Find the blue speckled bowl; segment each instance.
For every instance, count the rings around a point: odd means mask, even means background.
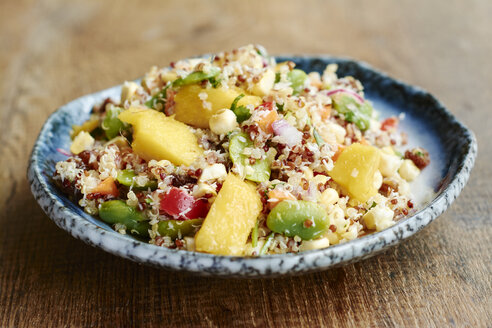
[[[425,170],[413,187],[414,194],[422,194],[421,188],[431,187],[436,193],[432,200],[421,206],[417,213],[398,222],[388,229],[342,244],[323,249],[294,254],[272,255],[255,258],[221,256],[163,248],[141,242],[127,235],[118,234],[109,226],[84,212],[57,189],[50,179],[53,174],[55,163],[66,158],[56,148],[69,149],[70,141],[69,133],[73,124],[80,124],[89,117],[92,106],[107,97],[119,98],[120,86],[79,98],[63,106],[51,115],[45,123],[33,148],[28,170],[28,177],[33,195],[46,213],[57,225],[88,244],[133,261],[173,270],[181,270],[204,275],[235,277],[277,276],[322,270],[345,263],[366,258],[412,235],[427,225],[446,210],[459,194],[467,181],[476,156],[477,146],[474,134],[461,123],[437,100],[425,91],[393,79],[365,64],[348,59],[328,57],[286,57],[277,57],[278,61],[293,60],[302,70],[322,72],[328,63],[337,63],[339,76],[351,75],[361,80],[365,88],[366,96],[384,116],[406,112],[406,117],[401,126],[409,134],[410,146],[421,145],[431,152],[431,165]]]

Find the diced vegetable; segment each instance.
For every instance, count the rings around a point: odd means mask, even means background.
[[[155,180],[149,180],[146,184],[141,186],[136,183],[135,184],[134,178],[138,176],[137,175],[133,170],[123,170],[119,172],[118,171],[117,181],[121,184],[139,190],[146,190],[150,188],[151,190],[155,190],[157,187],[157,181]]]
[[[276,205],[284,200],[296,200],[296,197],[290,193],[291,192],[285,190],[273,189],[268,192],[268,208],[273,209]]]
[[[119,115],[120,120],[133,125],[133,140],[132,147],[135,153],[147,160],[168,160],[177,165],[191,165],[197,158],[203,154],[203,149],[198,146],[197,138],[188,126],[174,119],[154,110],[137,108],[130,108]]]
[[[268,228],[275,232],[283,234],[290,237],[298,236],[304,240],[309,240],[314,239],[322,235],[330,226],[327,214],[323,207],[317,203],[299,200],[285,200],[276,205],[267,217],[267,224]]]
[[[339,93],[332,97],[334,109],[340,114],[343,114],[347,122],[354,123],[359,129],[363,131],[367,130],[370,126],[370,121],[372,114],[373,109],[370,103],[366,101],[361,104],[353,97],[343,93]]]
[[[244,181],[233,173],[229,173],[202,226],[195,237],[196,250],[219,255],[242,255],[245,249],[247,241],[260,213],[262,209],[262,204],[258,193],[254,184],[249,182]]]
[[[229,155],[233,163],[244,168],[245,172],[245,178],[252,181],[259,182],[269,181],[271,170],[270,168],[271,164],[271,158],[256,159],[253,165],[250,162],[250,157],[243,154],[245,148],[253,148],[254,144],[246,133],[239,133],[233,136],[232,136],[229,142]]]
[[[178,188],[171,188],[162,198],[160,202],[160,210],[176,219],[184,220],[200,218],[203,218],[207,215],[209,207],[207,199],[197,199],[189,194],[185,191]]]
[[[106,137],[110,140],[116,137],[122,131],[128,126],[120,120],[118,116],[124,109],[119,107],[113,106],[108,106],[106,111],[106,115],[103,121],[101,126],[105,133]]]
[[[294,69],[287,74],[287,78],[291,83],[291,87],[292,87],[294,91],[294,95],[296,95],[302,92],[304,88],[304,85],[307,78],[307,74],[303,71],[299,69]]]
[[[116,198],[119,194],[117,187],[113,178],[112,177],[108,177],[91,190],[91,193],[95,193],[103,195],[111,195]]]
[[[278,120],[278,115],[277,111],[272,109],[273,110],[268,111],[265,115],[261,116],[259,116],[257,122],[260,128],[264,131],[268,133],[272,133],[273,129],[272,124],[276,121]]]
[[[175,104],[174,109],[175,115],[175,119],[190,125],[201,128],[209,128],[209,120],[212,115],[219,110],[226,108],[230,108],[234,100],[241,94],[246,94],[243,89],[235,88],[211,88],[209,89],[203,88],[199,85],[188,85],[179,89],[174,98]],[[236,106],[246,106],[251,103],[256,108],[261,102],[261,98],[255,96],[247,95],[237,102]]]
[[[279,136],[283,138],[283,142],[289,146],[289,147],[293,147],[301,142],[302,140],[303,133],[294,127],[290,125],[287,121],[282,119],[283,120],[278,120],[272,123],[272,129],[275,135]]]
[[[148,236],[148,231],[150,226],[142,212],[137,211],[135,208],[128,205],[123,200],[110,200],[112,201],[107,201],[101,204],[99,210],[99,217],[105,222],[109,224],[120,224],[125,226],[128,231],[135,233],[141,236]]]
[[[162,221],[158,223],[158,231],[161,236],[167,236],[174,240],[175,239],[186,236],[193,236],[196,230],[200,227],[203,222],[202,217],[197,219],[192,219],[184,221],[182,220],[168,220]]]
[[[361,202],[365,202],[371,197],[377,194],[378,190],[377,181],[379,171],[378,170],[380,159],[380,152],[376,147],[355,143],[345,149],[339,156],[334,165],[334,168],[329,173],[333,180],[343,187],[354,198]]]

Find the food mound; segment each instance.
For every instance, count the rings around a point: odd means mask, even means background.
[[[406,144],[406,135],[396,130],[402,115],[381,120],[370,102],[365,99],[361,83],[351,76],[337,77],[337,65],[330,63],[323,72],[305,72],[290,61],[277,63],[261,46],[250,45],[209,57],[180,60],[163,69],[153,67],[139,83],[124,82],[120,100],[108,99],[93,108],[89,119],[80,126],[73,126],[70,157],[56,164],[54,182],[89,214],[96,216],[122,234],[131,234],[152,244],[169,248],[223,255],[246,256],[295,252],[324,248],[388,228],[415,209],[408,185],[429,162],[429,154],[423,148],[407,149],[403,154],[399,152]]]

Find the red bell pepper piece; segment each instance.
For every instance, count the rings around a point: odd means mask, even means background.
[[[397,126],[399,121],[398,118],[394,117],[391,117],[384,120],[381,125],[381,130],[383,131],[387,131],[396,129]]]
[[[207,215],[209,208],[207,199],[197,199],[183,190],[176,188],[172,188],[161,198],[160,205],[160,211],[171,216],[175,219],[184,220],[200,218],[203,218]]]

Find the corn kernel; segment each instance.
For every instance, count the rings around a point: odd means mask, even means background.
[[[389,154],[387,150],[385,151],[381,151],[381,159],[379,165],[379,170],[384,177],[392,177],[397,171],[400,166],[401,162],[400,158],[393,154]]]
[[[333,205],[338,201],[339,197],[338,193],[335,189],[331,188],[328,188],[321,194],[320,201],[323,205],[327,207],[331,205]]]
[[[368,229],[375,229],[376,231],[380,231],[394,224],[393,218],[395,213],[388,207],[384,207],[376,206],[368,211],[363,217],[365,223]]]
[[[300,246],[300,250],[303,251],[318,249],[326,248],[326,247],[330,246],[330,242],[328,238],[319,238],[321,239],[310,240],[306,240],[302,242]]]
[[[225,134],[233,130],[238,125],[236,115],[231,110],[227,109],[223,109],[219,111],[210,117],[209,124],[210,128],[214,133],[219,134]]]
[[[420,170],[419,169],[413,162],[413,161],[412,161],[408,159],[404,160],[400,167],[398,171],[401,177],[407,181],[412,181],[420,174]]]

